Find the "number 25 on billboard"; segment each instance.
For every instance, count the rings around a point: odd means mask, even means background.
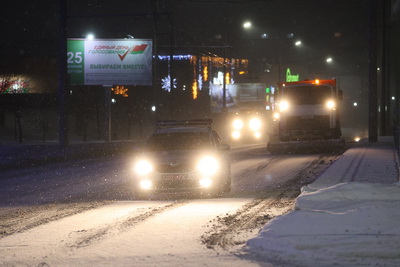
[[[83,59],[82,52],[68,52],[67,55],[67,63],[70,64],[78,64],[82,63]]]

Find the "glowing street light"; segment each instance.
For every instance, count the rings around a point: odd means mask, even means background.
[[[86,35],[86,39],[89,40],[94,40],[95,37],[94,34],[90,33]]]
[[[295,42],[295,46],[301,46],[302,44],[303,43],[299,40]]]
[[[244,28],[247,29],[251,28],[252,25],[250,21],[246,21],[243,25]]]
[[[327,63],[332,63],[333,61],[334,60],[330,57],[329,56],[326,60]]]

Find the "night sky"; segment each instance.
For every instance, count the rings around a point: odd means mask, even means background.
[[[172,41],[175,47],[190,46],[206,46],[227,44],[232,45],[238,44],[241,40],[253,40],[260,39],[260,33],[267,33],[270,43],[287,42],[287,34],[292,33],[315,51],[328,51],[351,54],[355,52],[364,53],[368,46],[368,0],[266,0],[262,1],[222,0],[185,0],[167,1],[158,0],[159,21],[158,30],[160,44],[169,45]],[[57,54],[59,2],[42,0],[32,1],[19,0],[8,1],[2,6],[1,27],[1,56],[30,56],[51,57]],[[68,24],[68,38],[82,38],[89,32],[93,32],[97,38],[125,38],[128,34],[138,38],[153,38],[152,1],[137,0],[133,1],[122,0],[118,1],[90,0],[68,0],[67,4]],[[251,31],[245,31],[241,26],[244,20],[252,20],[253,27]],[[340,37],[334,37],[334,33],[339,33]],[[223,39],[215,39],[218,34]],[[172,36],[170,24],[173,28]]]

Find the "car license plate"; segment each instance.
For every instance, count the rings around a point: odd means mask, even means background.
[[[183,180],[187,179],[187,175],[183,174],[169,174],[165,175],[162,175],[161,178],[167,180]]]

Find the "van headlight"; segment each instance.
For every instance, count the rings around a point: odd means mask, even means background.
[[[243,128],[243,121],[240,119],[235,119],[233,122],[233,128],[237,130],[239,130]]]
[[[256,131],[260,129],[261,127],[261,120],[257,118],[252,118],[249,122],[249,126],[251,130]]]
[[[236,140],[240,138],[241,136],[241,135],[240,131],[233,131],[231,134],[232,138]]]
[[[211,156],[207,156],[202,158],[198,161],[197,168],[197,170],[203,175],[208,176],[212,176],[218,173],[220,166],[219,161],[215,158]]]
[[[152,172],[153,171],[153,167],[151,163],[147,160],[138,160],[134,166],[134,171],[139,175],[146,175]]]

